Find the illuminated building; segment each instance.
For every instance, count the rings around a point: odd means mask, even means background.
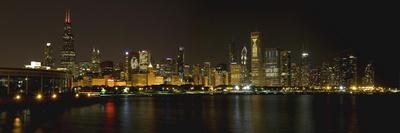
[[[124,69],[124,62],[118,62],[120,63],[115,63],[114,70],[113,78],[117,80],[120,80],[125,81],[126,77],[125,77],[126,75]]]
[[[235,45],[233,41],[229,44],[228,50],[228,54],[229,60],[228,58],[229,62],[227,63],[231,63],[236,62],[235,53],[235,49],[234,51],[235,47],[234,49]]]
[[[331,64],[326,63],[322,63],[322,65],[320,69],[321,81],[320,85],[324,86],[339,87],[339,74],[340,70],[339,69],[339,65],[335,62]]]
[[[301,54],[301,59],[300,70],[300,74],[299,79],[300,77],[300,82],[299,86],[306,87],[308,87],[310,83],[310,70],[309,57],[309,53],[307,51],[303,50]]]
[[[348,56],[340,57],[335,59],[336,63],[340,64],[339,65],[339,86],[342,86],[346,88],[344,89],[348,89],[352,86],[357,86],[357,59],[355,56],[349,55]]]
[[[145,50],[141,50],[140,52],[139,50],[139,72],[141,73],[145,73],[147,72],[147,68],[150,63],[150,52],[149,52]]]
[[[264,76],[263,77],[262,62],[261,37],[261,33],[259,32],[251,32],[251,40],[250,38],[251,44],[251,71],[250,76],[251,74],[251,79],[252,85],[257,86],[263,86]]]
[[[216,66],[214,71],[213,72],[213,82],[212,86],[228,85],[229,82],[228,77],[227,67],[226,64],[220,64]]]
[[[367,64],[367,65],[364,70],[364,75],[362,79],[362,82],[363,86],[374,86],[374,76],[375,78],[374,73],[375,75],[374,69],[372,65],[373,64]]]
[[[278,49],[274,48],[270,48],[265,50],[265,85],[268,86],[281,86],[280,75],[279,65],[280,63],[280,52]]]
[[[292,86],[291,79],[292,79],[291,64],[291,51],[281,51],[280,54],[280,65],[281,81],[281,85],[284,86]]]
[[[0,68],[0,96],[6,96],[13,97],[20,94],[21,98],[27,97],[31,97],[39,93],[44,94],[52,94],[60,92],[62,93],[69,92],[72,85],[72,79],[70,74],[62,71],[51,70],[35,69],[13,68]]]
[[[241,65],[234,62],[235,63],[231,63],[230,66],[230,85],[242,85],[240,84],[241,72]]]
[[[159,71],[160,75],[164,77],[164,82],[167,84],[171,84],[172,80],[172,75],[176,74],[175,73],[176,68],[175,61],[173,58],[166,58],[162,63],[161,65],[160,63],[160,69]]]
[[[24,68],[35,69],[49,69],[49,67],[43,66],[42,67],[41,62],[33,61],[32,62],[31,60],[30,65],[25,65]]]
[[[314,88],[319,88],[323,85],[321,84],[322,82],[322,78],[320,69],[311,69],[310,72],[310,76],[309,80],[310,82],[309,87]]]
[[[211,63],[209,62],[204,62],[202,71],[202,75],[203,79],[202,78],[203,83],[201,83],[205,86],[212,86],[212,76]]]
[[[180,79],[179,75],[172,75],[171,80],[171,85],[179,85],[177,86],[182,85],[181,79]]]
[[[99,49],[93,48],[91,52],[91,59],[90,64],[91,62],[91,68],[90,66],[91,71],[94,75],[98,75],[97,76],[101,74],[100,61],[101,63],[100,53]]]
[[[132,74],[139,73],[139,52],[137,52],[131,51],[133,52],[129,52],[128,55],[128,79],[131,79]]]
[[[180,78],[183,79],[184,77],[184,47],[180,46],[178,48],[177,63],[177,71]]]
[[[112,76],[114,73],[114,63],[111,61],[103,61],[102,63],[101,61],[100,68],[101,66],[102,75],[105,76],[105,75]]]
[[[155,85],[155,79],[156,77],[153,70],[153,66],[150,64],[149,63],[147,70],[147,86]]]
[[[46,45],[44,49],[44,55],[43,62],[43,66],[47,66],[51,69],[54,69],[55,65],[53,53],[53,47],[49,41],[47,44],[46,42]]]
[[[193,83],[195,85],[203,85],[202,82],[203,84],[202,80],[201,69],[202,69],[200,65],[198,64],[197,64],[193,66],[193,75],[192,73]]]
[[[64,45],[62,46],[61,55],[61,60],[60,65],[61,63],[61,68],[65,69],[72,73],[76,78],[77,74],[75,68],[76,70],[76,53],[75,51],[73,41],[74,43],[74,37],[72,33],[71,26],[72,22],[71,21],[71,14],[69,8],[66,12],[66,14],[64,24],[64,33],[63,37]]]
[[[192,84],[193,80],[193,74],[192,67],[189,65],[184,65],[184,73],[183,77],[184,75],[182,82],[185,84]]]
[[[124,70],[123,68],[125,76],[124,77],[125,81],[130,81],[130,75],[131,77],[130,72],[130,56],[129,52],[125,51],[124,56],[125,56],[124,65]]]
[[[135,73],[133,74],[132,75],[132,86],[147,86],[147,73]]]
[[[291,63],[290,72],[291,70],[291,81],[290,79],[291,83],[290,86],[297,86],[295,87],[301,86],[301,66],[300,66],[295,63]]]
[[[240,78],[240,84],[243,86],[249,85],[250,83],[250,76],[248,70],[248,65],[247,61],[248,63],[247,56],[248,58],[247,52],[247,48],[244,46],[241,51],[241,59],[240,63],[241,67]]]
[[[77,76],[81,78],[80,79],[83,77],[88,75],[91,71],[91,64],[89,62],[85,61],[81,61],[80,63],[79,61],[78,68],[79,68],[78,71],[78,75],[80,76]]]

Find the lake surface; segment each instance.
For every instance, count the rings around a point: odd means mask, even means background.
[[[362,96],[346,95],[181,95],[175,96],[133,97],[110,97],[101,102],[83,106],[56,106],[2,111],[0,115],[0,132],[63,132],[67,133],[78,132],[146,132],[150,133],[157,132],[166,132],[170,133],[179,132],[200,133],[205,132],[218,133],[225,132],[240,133],[251,132],[258,133],[275,132],[324,133],[347,132],[352,133],[363,132],[400,132],[400,112],[399,106],[400,96],[388,95],[366,95]]]

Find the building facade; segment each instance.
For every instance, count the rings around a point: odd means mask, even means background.
[[[269,48],[265,50],[265,85],[267,86],[271,86],[275,87],[277,86],[281,86],[281,84],[280,77],[281,79],[280,72],[280,65],[279,67],[280,61],[280,52],[278,49],[274,48]]]
[[[71,14],[69,8],[66,12],[66,14],[64,24],[64,31],[63,38],[64,44],[63,44],[61,52],[60,51],[61,56],[61,60],[60,65],[61,68],[70,72],[76,77],[77,76],[76,67],[76,53],[74,47],[74,37],[72,33],[72,27]]]
[[[46,45],[44,49],[43,67],[44,66],[50,67],[50,69],[54,69],[55,68],[55,64],[54,60],[55,60],[53,53],[54,55],[53,51],[53,47],[51,43],[49,42],[47,43],[46,44]]]
[[[261,42],[261,33],[259,32],[251,32],[250,38],[251,44],[251,74],[250,72],[251,77],[251,81],[252,85],[257,86],[263,86],[264,76],[263,77],[262,62],[262,52],[261,47],[262,49]]]

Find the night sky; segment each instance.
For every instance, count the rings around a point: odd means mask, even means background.
[[[41,61],[45,43],[49,41],[54,43],[54,50],[58,61],[62,43],[63,23],[66,8],[70,8],[72,15],[72,30],[75,37],[75,47],[78,61],[88,60],[90,49],[95,46],[101,50],[103,60],[123,61],[123,51],[146,49],[151,51],[153,61],[158,62],[167,57],[176,57],[177,46],[185,46],[185,57],[187,63],[199,63],[210,60],[214,64],[227,62],[227,49],[230,42],[234,41],[237,54],[242,46],[249,43],[249,32],[257,30],[263,33],[263,46],[268,48],[273,47],[291,50],[298,55],[303,43],[311,51],[312,65],[318,65],[323,61],[327,61],[343,51],[352,51],[359,59],[359,69],[364,69],[365,63],[372,61],[375,66],[377,83],[382,85],[399,86],[399,53],[396,47],[399,43],[394,33],[394,26],[396,22],[395,5],[376,1],[372,2],[363,1],[335,0],[273,0],[200,0],[196,1],[182,0],[121,0],[117,1],[87,0],[50,0],[28,1],[2,0],[0,7],[0,37],[1,51],[0,55],[1,67],[20,67],[32,60]]]

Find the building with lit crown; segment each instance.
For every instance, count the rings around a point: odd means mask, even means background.
[[[265,85],[263,83],[264,79],[262,63],[262,52],[261,47],[262,49],[261,42],[261,32],[251,32],[250,40],[251,42],[251,74],[250,72],[251,77],[251,81],[252,85],[257,86],[261,86]]]
[[[67,70],[67,71],[71,72],[74,76],[75,77],[77,76],[76,67],[76,53],[74,47],[74,37],[72,33],[72,29],[71,24],[72,26],[71,15],[69,8],[66,12],[66,14],[64,24],[64,31],[63,38],[64,44],[60,53],[61,55],[61,60],[60,65],[61,69]]]

